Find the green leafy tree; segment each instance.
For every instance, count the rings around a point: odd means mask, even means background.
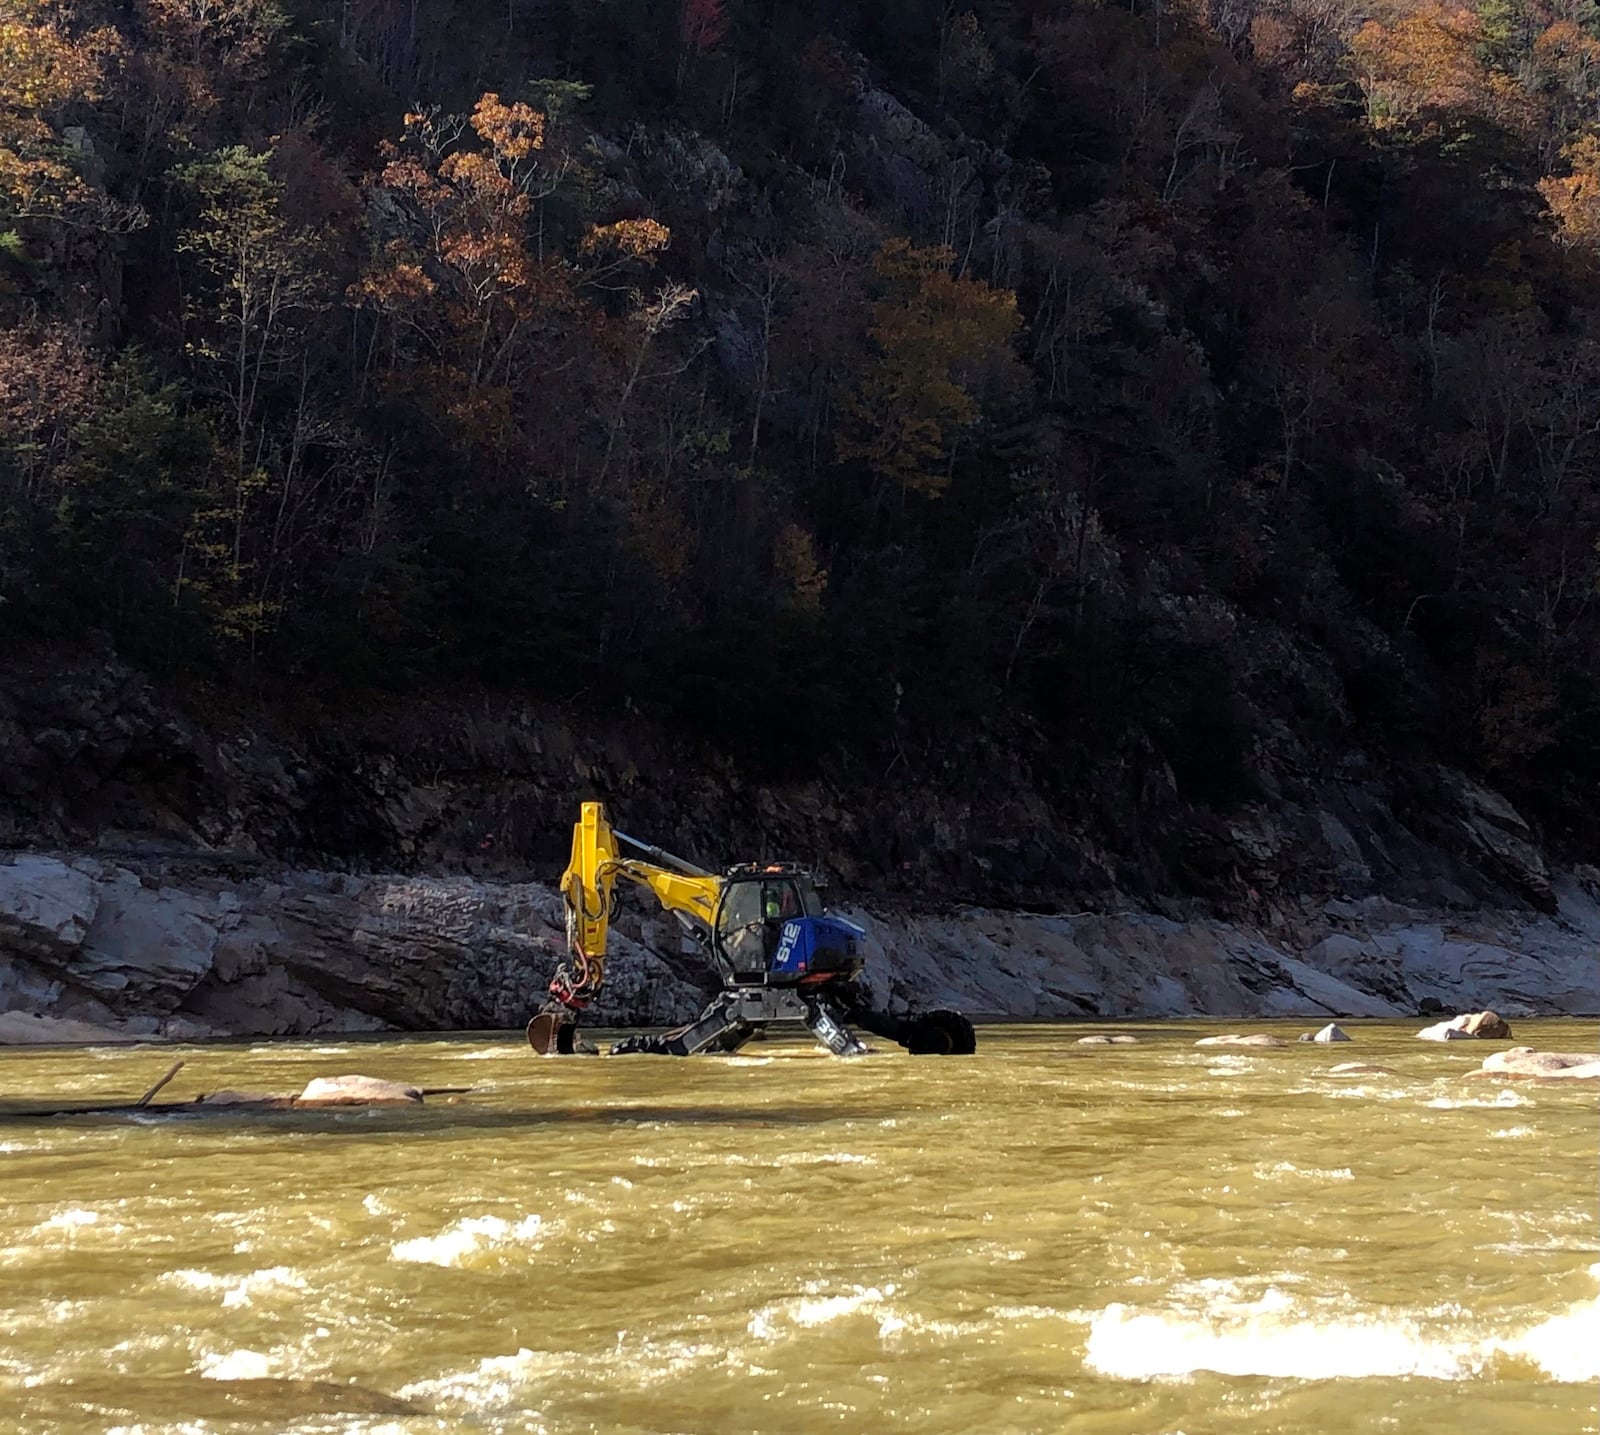
[[[276,449],[268,400],[285,380],[296,376],[299,410],[292,423],[299,430],[312,397],[306,367],[307,319],[328,304],[328,286],[318,237],[287,220],[281,209],[281,187],[271,170],[272,153],[236,144],[180,169],[177,178],[197,204],[196,220],[180,237],[179,250],[193,257],[195,281],[188,308],[189,351],[198,364],[200,382],[221,400],[228,432],[213,504],[194,513],[190,546],[196,564],[179,581],[203,585],[213,601],[223,633],[236,638],[255,637],[271,622],[275,604],[253,571],[252,526],[268,493],[292,479]]]

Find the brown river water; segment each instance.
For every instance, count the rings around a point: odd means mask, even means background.
[[[912,1058],[893,1048],[841,1062],[796,1036],[749,1047],[739,1058],[539,1059],[513,1034],[316,1043],[0,1050],[0,1432],[432,1435],[436,1432],[1072,1432],[1076,1435],[1285,1435],[1377,1431],[1550,1435],[1596,1430],[1600,1363],[1600,1225],[1595,1087],[1465,1080],[1495,1043],[1419,1043],[1416,1023],[1345,1022],[1354,1043],[1252,1051],[1194,1047],[1219,1028],[1297,1034],[1306,1023],[1128,1025],[1137,1046],[1078,1046],[1089,1026],[985,1027],[973,1059]],[[354,1072],[471,1092],[413,1108],[245,1114],[30,1116],[25,1101],[136,1098],[180,1055],[188,1063],[157,1102],[228,1088],[296,1092],[310,1077]],[[1595,1022],[1518,1022],[1516,1040],[1549,1050],[1596,1049]],[[1394,1074],[1329,1077],[1335,1061],[1381,1062]]]

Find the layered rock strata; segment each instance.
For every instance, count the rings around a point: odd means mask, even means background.
[[[292,869],[233,870],[193,859],[146,862],[34,852],[0,857],[0,1041],[71,1039],[107,1029],[132,1037],[287,1036],[341,1031],[507,1029],[527,1022],[565,950],[561,898],[545,884]],[[972,907],[932,914],[851,909],[867,931],[867,978],[890,1007],[953,1006],[978,1017],[1409,1016],[1421,1009],[1493,1010],[1506,1015],[1600,1013],[1600,905],[1584,883],[1556,876],[1557,913],[1490,909],[1450,920],[1376,899],[1309,906],[1270,935],[1209,917],[1180,920],[1139,911],[1054,916]],[[616,925],[605,992],[589,1017],[597,1025],[661,1025],[686,1020],[701,1008],[716,980],[666,919],[626,907]]]

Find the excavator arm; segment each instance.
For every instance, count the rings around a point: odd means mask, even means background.
[[[662,907],[709,931],[725,880],[612,828],[601,802],[585,802],[573,831],[571,855],[559,886],[565,903],[568,960],[561,965],[550,985],[551,999],[529,1025],[529,1038],[537,1051],[571,1050],[573,1014],[583,1009],[602,990],[610,924],[615,912],[617,879],[624,878],[650,891]],[[620,855],[619,843],[637,848],[656,862]]]

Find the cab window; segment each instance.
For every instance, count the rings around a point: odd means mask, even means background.
[[[761,884],[761,911],[763,920],[785,922],[802,915],[802,907],[796,883],[788,879],[776,880],[764,880]]]
[[[735,882],[725,891],[718,920],[721,950],[735,979],[758,977],[767,970],[766,924],[763,918],[762,893],[757,882]]]
[[[725,935],[762,920],[761,894],[755,882],[735,882],[728,887],[723,899],[719,921],[720,928]]]

